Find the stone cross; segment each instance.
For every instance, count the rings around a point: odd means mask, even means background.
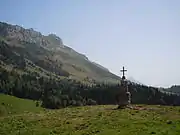
[[[119,104],[118,108],[124,107],[125,106],[130,105],[131,101],[131,94],[128,90],[127,79],[126,81],[125,73],[127,70],[126,71],[123,65],[123,69],[119,71],[123,72],[123,74],[121,82],[121,90],[118,95],[118,106]]]
[[[125,77],[125,72],[128,71],[124,69],[124,65],[122,70],[119,71],[123,72],[122,80],[123,80],[127,79]]]

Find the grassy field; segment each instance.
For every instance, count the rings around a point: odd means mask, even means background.
[[[0,135],[149,135],[153,134],[160,135],[180,135],[180,107],[154,106],[148,106],[144,105],[144,107],[149,108],[154,108],[151,110],[134,110],[130,109],[118,110],[114,110],[115,106],[107,105],[109,106],[92,106],[80,107],[68,108],[56,110],[47,110],[40,107],[36,107],[36,101],[26,100],[0,94]]]
[[[31,112],[37,113],[44,109],[40,107],[36,107],[36,101],[24,99],[18,98],[12,96],[0,94],[0,118],[1,118],[5,116],[18,115],[19,113],[19,115],[30,112],[33,113]]]

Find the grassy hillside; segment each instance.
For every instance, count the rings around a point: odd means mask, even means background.
[[[37,135],[47,135],[51,134],[56,135],[96,135],[110,135],[108,134],[117,135],[148,135],[152,134],[161,135],[179,135],[180,131],[180,107],[154,106],[143,106],[150,110],[132,110],[128,109],[122,110],[114,110],[115,106],[107,105],[109,106],[92,106],[80,107],[68,108],[56,110],[44,110],[35,106],[35,101],[26,100],[4,95],[0,95],[0,109],[2,113],[3,107],[5,106],[1,104],[4,103],[6,107],[8,104],[11,105],[6,112],[13,112],[12,114],[4,115],[0,115],[0,135]]]

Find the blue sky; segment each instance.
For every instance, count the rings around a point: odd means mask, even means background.
[[[26,28],[32,28],[46,35],[53,32],[63,39],[63,43],[88,56],[90,60],[95,61],[106,67],[112,72],[118,75],[121,75],[120,70],[124,65],[128,70],[127,77],[131,77],[145,84],[155,86],[162,86],[167,87],[174,84],[180,84],[180,4],[180,0],[0,0],[0,21],[7,22],[13,24],[17,24]]]

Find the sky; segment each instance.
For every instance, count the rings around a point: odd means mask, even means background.
[[[46,35],[50,33],[53,33],[59,36],[63,40],[64,44],[87,56],[92,61],[94,61],[108,68],[111,72],[120,76],[123,74],[120,71],[124,65],[128,71],[126,74],[127,78],[132,78],[144,84],[159,87],[169,87],[175,84],[180,84],[180,0],[0,0],[0,21],[19,25],[25,28],[32,28]]]

